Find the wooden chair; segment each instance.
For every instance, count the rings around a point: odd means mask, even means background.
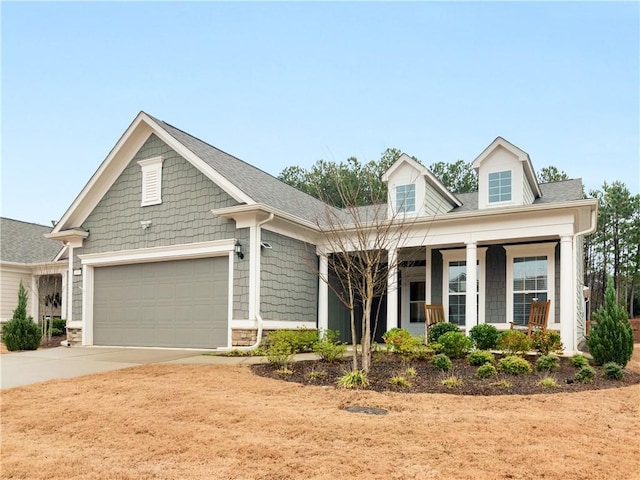
[[[548,301],[540,302],[532,301],[528,320],[527,324],[522,324],[522,325],[511,322],[511,329],[525,332],[530,338],[536,330],[545,330],[547,327],[550,308],[551,300],[546,300]]]
[[[445,322],[444,308],[442,304],[424,304],[425,322],[425,332],[426,338],[428,338],[429,328],[436,323]]]

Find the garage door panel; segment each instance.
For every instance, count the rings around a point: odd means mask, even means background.
[[[94,272],[94,344],[99,345],[156,346],[203,348],[222,346],[227,344],[228,260],[224,257],[183,260],[96,268]]]

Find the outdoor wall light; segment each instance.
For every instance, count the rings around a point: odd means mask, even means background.
[[[239,259],[243,259],[244,257],[244,255],[242,251],[242,246],[239,240],[236,240],[234,247],[235,252]]]

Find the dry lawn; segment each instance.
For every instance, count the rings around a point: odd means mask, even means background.
[[[60,380],[2,391],[2,478],[43,479],[481,479],[640,479],[640,386],[578,393],[524,396],[470,397],[439,394],[410,394],[349,391],[287,383],[252,375],[248,367],[153,365],[67,380]],[[353,405],[388,408],[386,417],[348,413],[343,408]],[[640,371],[639,348],[630,367]]]

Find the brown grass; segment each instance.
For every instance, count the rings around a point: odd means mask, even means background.
[[[431,479],[635,479],[640,471],[640,386],[569,394],[497,397],[466,397],[441,394],[412,394],[351,391],[305,386],[254,376],[247,367],[152,365],[74,379],[54,381],[2,391],[2,478],[47,479]],[[353,404],[389,409],[386,417],[347,413],[344,408]],[[632,367],[640,370],[640,352],[636,350]]]

